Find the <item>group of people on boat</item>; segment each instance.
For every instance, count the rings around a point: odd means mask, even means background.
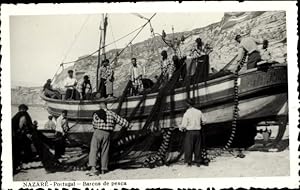
[[[183,54],[180,49],[171,56],[168,54],[167,50],[161,50],[161,71],[163,83],[169,80],[172,76],[174,72],[178,71],[184,62],[187,66],[182,70],[180,78],[183,79],[188,75],[192,76],[201,73],[197,68],[198,68],[196,59],[204,55],[208,55],[212,50],[209,44],[204,44],[201,38],[197,38],[195,41],[195,45],[190,51],[188,55]],[[249,69],[262,66],[269,65],[274,62],[268,49],[269,44],[268,40],[260,40],[250,37],[242,37],[241,35],[237,35],[234,40],[239,43],[238,55],[235,61],[237,65],[246,54],[247,56],[246,67]],[[68,76],[64,82],[65,93],[64,100],[90,100],[95,96],[96,92],[94,92],[88,75],[84,76],[79,90],[77,90],[77,85],[78,81],[75,79],[73,70],[68,70]],[[159,77],[157,76],[152,80],[146,78],[144,69],[137,61],[136,57],[132,57],[128,72],[128,76],[130,87],[130,95],[135,96],[141,94],[144,89],[151,89]],[[114,70],[110,63],[109,59],[104,59],[99,70],[100,83],[97,91],[101,94],[96,97],[105,98],[113,98],[114,96],[113,90],[114,76]],[[62,99],[62,93],[52,88],[50,79],[49,78],[43,88],[43,91],[46,97],[57,99]],[[213,74],[219,71],[212,66],[210,72],[208,64],[204,74],[208,75],[209,72]],[[263,44],[262,49],[258,50],[258,44]]]
[[[80,93],[77,89],[77,86],[78,82],[74,76],[74,71],[72,70],[68,70],[68,76],[65,80],[64,83],[65,93],[64,100],[80,100],[78,99],[86,100],[91,98],[92,92],[92,86],[88,75],[85,75],[82,82],[80,86]],[[52,84],[51,86],[52,80],[50,79],[49,78],[43,87],[43,92],[46,97],[56,99],[62,99],[62,94],[59,90],[53,89]]]
[[[273,61],[272,59],[270,51],[268,49],[269,41],[267,40],[262,40],[256,39],[252,37],[243,37],[240,35],[236,35],[235,40],[235,41],[239,43],[238,57],[236,59],[236,64],[238,64],[246,54],[247,58],[246,66],[247,64],[247,69],[252,69],[258,67],[266,66],[275,63],[274,59]],[[257,49],[259,44],[263,44],[261,50]]]
[[[55,99],[74,100],[87,100],[92,99],[95,94],[92,87],[91,82],[88,75],[85,75],[79,89],[77,88],[78,82],[74,76],[74,70],[68,70],[68,75],[64,81],[65,94],[64,99],[60,90],[53,89],[52,84],[51,86],[52,80],[50,79],[47,80],[43,88],[44,96]],[[158,79],[158,75],[152,80],[145,77],[145,72],[142,66],[137,63],[137,59],[134,57],[132,57],[128,72],[128,78],[130,86],[130,95],[134,96],[138,95],[142,93],[144,89],[151,89],[152,87]],[[114,97],[113,89],[114,77],[114,70],[110,64],[109,59],[104,59],[102,62],[99,72],[100,83],[98,88],[100,93],[100,98],[110,98]],[[173,73],[179,69],[181,65],[180,59],[178,55],[169,56],[166,50],[161,51],[161,73],[163,77],[163,81],[168,81],[172,77]],[[196,48],[192,49],[190,54],[187,58],[187,65],[191,65],[191,60],[203,55],[209,53],[208,50],[212,50],[206,45],[204,46],[201,39],[197,37],[196,42],[197,43]],[[182,73],[182,78],[184,78],[185,73]]]

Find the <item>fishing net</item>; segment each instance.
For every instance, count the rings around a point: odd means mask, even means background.
[[[199,83],[203,82],[206,86],[206,81],[215,76],[209,76],[209,61],[208,56],[202,56],[201,58],[192,60],[193,64],[197,63],[195,75],[191,75],[191,69],[186,76],[181,80],[183,70],[187,68],[184,58],[180,60],[181,65],[169,80],[165,81],[163,76],[160,76],[157,82],[152,89],[150,93],[157,91],[155,102],[141,129],[134,132],[123,129],[113,134],[111,142],[110,155],[110,169],[119,168],[134,168],[147,167],[152,168],[158,166],[171,164],[177,162],[181,159],[183,152],[184,137],[185,133],[179,131],[174,121],[177,114],[184,114],[175,109],[175,98],[174,100],[175,90],[178,86],[185,87],[186,99],[194,99],[197,107],[201,108],[201,102],[195,92],[198,88]],[[81,145],[81,152],[75,158],[67,159],[63,161],[56,158],[53,152],[53,142],[41,132],[37,131],[33,135],[33,141],[38,150],[38,152],[44,167],[48,172],[63,171],[83,170],[87,169],[89,147]],[[207,160],[207,148],[210,143],[206,139],[210,139],[209,126],[202,128],[202,158]],[[130,122],[139,114],[139,110],[147,98],[148,93],[143,92],[138,104],[125,118]],[[219,142],[219,146],[224,146],[231,133],[230,130],[226,131],[226,127],[230,126],[230,123],[223,124],[224,129],[221,137],[213,134],[214,143]],[[122,95],[119,99],[119,104],[116,112],[120,114],[122,103],[126,101],[130,85],[129,82],[126,86]],[[162,122],[167,118],[171,121],[167,123]],[[65,137],[67,141],[72,141],[72,138]],[[80,147],[80,141],[76,144]],[[215,136],[220,140],[215,140]],[[238,131],[233,132],[238,133]]]

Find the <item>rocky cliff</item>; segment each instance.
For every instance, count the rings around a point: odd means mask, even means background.
[[[267,12],[241,12],[225,13],[223,18],[221,21],[202,28],[197,28],[193,30],[180,33],[174,33],[175,37],[179,38],[183,35],[188,37],[181,46],[181,51],[185,54],[187,54],[193,46],[196,38],[200,37],[204,43],[210,44],[213,49],[210,55],[210,66],[215,68],[218,70],[224,67],[237,53],[237,44],[234,40],[234,37],[238,34],[254,37],[260,39],[265,39],[269,40],[269,48],[273,59],[280,63],[286,62],[287,53],[286,42],[286,16],[284,11],[269,11]],[[115,72],[115,78],[114,89],[116,97],[121,93],[128,79],[128,70],[130,62],[132,56],[137,58],[138,63],[142,65],[145,69],[145,73],[146,77],[152,79],[155,75],[159,75],[160,71],[160,66],[159,62],[161,50],[166,48],[166,46],[158,35],[156,37],[148,39],[142,42],[138,43],[132,45],[132,51],[128,48],[119,56],[118,61],[113,65]],[[93,86],[95,88],[96,81],[97,55],[82,59],[83,56],[78,58],[78,61],[72,66],[60,73],[56,78],[54,87],[62,88],[64,79],[67,75],[67,69],[73,69],[76,71],[76,77],[80,82],[84,75],[89,75]],[[107,56],[111,61],[119,50],[115,49],[107,52]],[[236,66],[232,65],[229,69],[233,70]],[[169,54],[173,54],[170,48],[168,50]],[[166,38],[170,38],[169,34]]]
[[[24,104],[31,105],[44,105],[44,101],[40,98],[40,91],[42,87],[15,87],[11,89],[11,104],[14,105]]]
[[[208,26],[181,33],[176,33],[175,36],[179,38],[183,35],[188,37],[181,46],[181,51],[187,55],[194,44],[194,40],[199,37],[206,43],[210,44],[214,51],[210,55],[210,65],[218,69],[223,68],[237,53],[237,45],[233,38],[238,34],[254,37],[260,39],[266,39],[270,41],[270,45],[269,50],[271,51],[273,59],[281,63],[286,62],[286,19],[285,12],[277,11],[270,12],[247,12],[225,13],[223,18],[220,22],[212,24]],[[128,79],[128,71],[131,55],[137,58],[138,63],[145,67],[145,77],[152,78],[160,73],[159,66],[160,53],[162,49],[166,47],[160,37],[156,36],[142,42],[132,45],[132,52],[128,47],[118,59],[118,62],[114,64],[115,75],[116,80],[114,84],[115,95],[119,95]],[[76,76],[79,81],[86,74],[90,76],[93,85],[95,88],[96,81],[95,76],[97,64],[97,56],[93,56],[88,58],[78,61],[71,68],[75,70],[77,74]],[[66,70],[57,77],[56,84],[57,87],[62,87],[62,82],[66,75]],[[116,52],[121,50],[112,50],[107,53],[107,57],[111,59],[116,55]],[[172,52],[170,47],[168,50],[171,55]],[[228,69],[234,69],[234,65],[233,65]]]

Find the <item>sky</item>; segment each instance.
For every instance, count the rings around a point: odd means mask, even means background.
[[[78,15],[46,15],[24,16],[10,16],[10,49],[12,86],[42,86],[48,78],[52,78],[61,63],[76,60],[78,57],[89,54],[97,50],[99,45],[100,32],[99,27],[102,20],[102,14],[82,14]],[[160,33],[164,30],[168,33],[172,33],[172,25],[174,28],[174,32],[188,31],[197,28],[203,27],[221,20],[224,14],[222,11],[217,13],[157,13],[151,22],[155,32]],[[107,34],[107,44],[129,33],[144,24],[146,20],[140,18],[133,14],[126,13],[122,14],[113,13],[109,15]],[[149,24],[132,43],[136,43],[147,39],[151,36]],[[135,33],[108,47],[108,49],[121,48],[127,44],[135,34]],[[144,13],[143,16],[150,18],[154,13]]]

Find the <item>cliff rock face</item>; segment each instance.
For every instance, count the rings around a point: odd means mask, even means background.
[[[234,39],[237,34],[241,34],[243,36],[251,36],[260,39],[266,39],[270,41],[269,49],[272,55],[272,58],[280,63],[286,62],[286,19],[285,12],[277,11],[271,12],[243,12],[225,13],[223,18],[219,23],[215,23],[208,26],[181,33],[176,33],[175,37],[179,38],[183,35],[188,37],[181,46],[181,50],[183,54],[187,55],[193,46],[196,38],[200,37],[204,43],[208,43],[214,49],[210,55],[210,66],[215,68],[218,70],[224,67],[237,53],[237,44]],[[132,56],[137,58],[138,63],[142,65],[145,69],[145,77],[153,79],[155,75],[160,75],[160,51],[167,48],[160,37],[156,36],[145,41],[132,45],[132,55],[129,47],[124,51],[113,66],[115,71],[115,79],[114,87],[115,95],[119,95],[128,80],[128,69],[130,64],[130,60]],[[97,57],[93,56],[76,62],[74,66],[70,67],[77,72],[76,78],[81,81],[84,74],[89,75],[91,79],[94,89],[96,82],[96,77]],[[57,77],[56,84],[57,87],[62,87],[63,80],[66,76],[66,70]],[[115,57],[117,50],[112,50],[107,53],[107,57],[111,60]],[[172,51],[169,47],[168,52],[172,56]],[[236,65],[232,65],[229,69],[233,70]],[[170,38],[168,34],[166,38]]]
[[[43,105],[44,103],[44,102],[40,97],[40,91],[42,87],[16,87],[11,89],[11,104],[14,105],[24,104],[31,105]]]
[[[265,39],[269,40],[269,50],[274,60],[280,63],[286,63],[287,52],[286,43],[286,16],[284,11],[269,11],[267,12],[241,12],[225,13],[223,18],[220,22],[212,24],[208,26],[180,33],[174,33],[175,37],[179,39],[183,35],[188,37],[180,47],[182,54],[188,55],[195,43],[195,39],[200,37],[204,43],[208,44],[214,49],[210,54],[210,66],[219,70],[225,66],[237,53],[237,44],[234,39],[237,34],[244,36],[251,36],[260,39]],[[128,80],[128,72],[131,57],[136,57],[138,64],[141,64],[145,69],[145,77],[151,79],[160,74],[160,53],[163,49],[167,49],[169,55],[172,55],[172,50],[166,46],[159,36],[131,45],[132,51],[128,48],[119,56],[117,61],[113,65],[115,73],[114,92],[115,96],[119,96]],[[96,81],[97,55],[82,59],[82,55],[74,65],[66,69],[59,74],[54,82],[54,87],[59,88],[63,88],[63,82],[67,75],[67,69],[74,69],[76,73],[76,78],[81,82],[84,75],[89,75],[95,91]],[[107,58],[112,60],[120,49],[107,52]],[[234,70],[236,65],[232,65],[229,69]],[[167,39],[172,38],[168,34]]]

